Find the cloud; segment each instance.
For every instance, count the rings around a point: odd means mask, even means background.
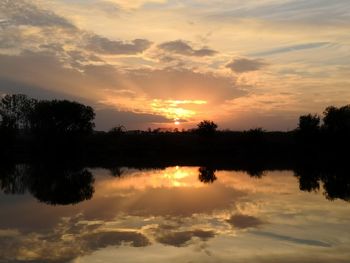
[[[167,233],[157,237],[156,240],[160,243],[167,245],[178,247],[182,247],[188,245],[190,241],[194,238],[198,238],[203,241],[207,241],[208,239],[213,238],[216,234],[212,231],[198,230],[193,230],[191,231],[185,231],[173,232]]]
[[[265,56],[278,54],[291,52],[303,50],[312,49],[318,48],[331,45],[333,43],[327,42],[315,42],[311,43],[307,43],[295,45],[286,46],[273,49],[259,52],[253,53],[249,55],[256,56]]]
[[[232,215],[230,219],[227,220],[228,223],[235,227],[240,229],[251,228],[255,228],[263,224],[264,224],[264,222],[257,218],[252,216],[238,214],[236,215]]]
[[[166,0],[132,0],[134,1],[126,0],[102,0],[104,1],[108,1],[116,4],[122,8],[127,9],[134,9],[139,8],[143,6],[148,3],[153,3],[160,4],[165,3],[168,1]]]
[[[225,66],[235,72],[240,73],[241,73],[260,70],[262,68],[267,65],[266,63],[259,59],[237,58],[239,59],[234,59]]]
[[[150,240],[142,233],[136,230],[124,229],[109,229],[106,222],[100,223],[83,221],[85,220],[81,213],[72,217],[68,217],[62,218],[51,228],[46,229],[38,228],[33,232],[24,233],[19,231],[2,231],[0,241],[0,258],[8,262],[70,262],[74,259],[79,257],[88,255],[98,250],[112,246],[117,247],[124,246],[140,248],[151,245]]]
[[[210,213],[216,210],[230,208],[233,202],[232,199],[236,198],[238,199],[246,194],[231,188],[222,186],[221,185],[217,188],[213,189],[207,188],[203,189],[199,188],[182,187],[170,188],[162,187],[150,189],[145,189],[145,191],[140,191],[136,192],[132,195],[128,196],[127,205],[119,206],[121,211],[128,213],[131,215],[144,216],[164,216],[189,217],[195,214],[204,213]],[[124,203],[123,196],[120,196],[120,204]]]
[[[290,23],[308,25],[314,25],[318,26],[327,24],[327,26],[333,25],[338,26],[343,25],[347,25],[346,21],[349,14],[350,3],[346,0],[336,0],[332,1],[324,0],[316,0],[300,1],[296,0],[280,1],[269,0],[267,1],[246,1],[243,3],[240,2],[236,5],[232,5],[232,1],[227,1],[225,5],[221,5],[221,8],[217,11],[215,11],[208,17],[215,21],[219,20],[236,21],[239,19],[256,19],[268,21],[285,25],[286,23]]]
[[[86,47],[90,50],[98,53],[105,54],[134,54],[141,53],[150,47],[152,43],[148,40],[144,39],[135,39],[130,42],[118,41],[111,40],[107,38],[98,35],[94,35],[87,38],[87,42]]]
[[[11,25],[19,25],[42,26],[46,27],[53,26],[58,26],[73,29],[76,27],[66,19],[48,10],[43,9],[26,1],[22,0],[15,0],[17,1],[9,0],[4,0],[0,2],[0,14],[6,17],[7,23]]]
[[[150,242],[148,238],[142,234],[138,232],[132,231],[111,231],[109,232],[98,232],[84,235],[82,241],[84,246],[86,250],[91,250],[93,251],[110,246],[119,246],[126,243],[134,247],[142,247],[150,245]]]
[[[180,40],[174,40],[176,41],[165,42],[157,46],[161,49],[168,52],[177,54],[181,55],[192,56],[202,57],[207,56],[211,56],[216,55],[217,51],[204,47],[200,49],[196,49],[192,48],[189,44],[184,41]]]
[[[101,130],[108,130],[117,125],[124,125],[128,129],[137,129],[141,126],[146,126],[156,122],[159,126],[160,123],[169,123],[174,121],[163,116],[154,114],[138,113],[127,111],[119,111],[112,109],[104,109],[102,110],[96,110],[96,120],[95,122],[97,127]]]
[[[152,42],[145,39],[135,39],[129,42],[120,40],[113,40],[78,28],[64,17],[58,15],[51,11],[42,8],[38,6],[22,0],[16,1],[6,1],[0,2],[0,14],[4,15],[1,25],[5,29],[1,32],[1,36],[6,41],[1,41],[0,48],[12,48],[44,50],[50,49],[51,51],[60,52],[63,58],[68,55],[66,48],[70,52],[90,52],[101,54],[136,54],[141,53],[150,47]],[[25,25],[35,27],[35,29],[31,28],[21,28],[20,25]],[[56,50],[58,46],[61,50]],[[72,63],[77,67],[77,63]],[[16,27],[7,27],[11,25]]]
[[[142,90],[154,98],[166,100],[201,100],[209,102],[207,103],[221,102],[230,98],[234,98],[242,96],[246,94],[246,92],[238,87],[232,78],[213,74],[214,73],[207,73],[195,72],[189,69],[165,69],[153,70],[146,69],[129,72],[129,79],[136,83]]]
[[[252,232],[256,235],[267,237],[283,241],[286,241],[303,245],[315,246],[322,247],[330,247],[332,246],[328,243],[322,241],[306,239],[301,239],[283,235],[273,233],[269,232],[260,232],[254,231],[256,232]]]
[[[97,129],[108,129],[117,124],[122,124],[129,128],[136,129],[151,127],[153,123],[169,123],[169,119],[187,119],[188,115],[192,116],[203,110],[208,109],[206,105],[216,105],[230,98],[236,98],[245,94],[230,78],[215,75],[208,73],[197,73],[190,70],[137,70],[121,72],[111,65],[106,64],[98,65],[84,64],[89,55],[81,52],[67,51],[68,63],[78,62],[78,70],[66,65],[61,58],[61,54],[56,54],[57,46],[48,46],[46,51],[36,52],[24,51],[18,55],[0,55],[0,81],[4,84],[1,89],[9,93],[23,93],[36,97],[53,97],[77,100],[90,105],[97,109]]]

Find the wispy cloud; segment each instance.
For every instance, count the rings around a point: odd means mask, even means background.
[[[315,42],[311,43],[307,43],[280,47],[264,51],[256,52],[249,54],[251,56],[266,56],[279,54],[284,53],[293,52],[302,50],[313,49],[329,46],[333,44],[329,42]]]
[[[288,23],[308,24],[311,25],[324,24],[345,25],[345,19],[349,17],[350,3],[346,0],[335,0],[331,1],[327,0],[287,0],[283,1],[258,1],[245,1],[249,3],[232,5],[231,1],[227,1],[227,4],[217,9],[208,16],[210,19],[221,20],[249,19],[251,18],[269,21]]]
[[[303,245],[315,246],[322,247],[331,247],[331,244],[322,241],[307,239],[302,239],[288,236],[284,235],[276,234],[271,232],[255,231],[251,233],[253,233],[256,235],[267,237],[283,241],[286,241]]]

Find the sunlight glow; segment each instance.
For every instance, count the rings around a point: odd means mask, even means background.
[[[195,106],[199,106],[207,104],[207,102],[202,100],[169,100],[153,99],[151,105],[153,113],[154,112],[162,115],[168,118],[175,119],[175,120],[184,119],[188,119],[196,115],[198,113],[191,107]],[[176,125],[181,124],[178,121],[178,124],[175,122],[175,126]]]

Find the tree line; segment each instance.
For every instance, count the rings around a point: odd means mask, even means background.
[[[350,143],[350,105],[340,107],[330,106],[325,109],[322,116],[315,114],[309,114],[300,116],[298,126],[296,130],[297,137],[299,142],[305,144],[313,144],[321,142],[326,142],[339,144],[340,143],[346,145]]]
[[[18,135],[28,135],[43,138],[71,138],[92,134],[95,126],[94,121],[95,113],[93,108],[74,101],[62,100],[37,100],[22,94],[4,95],[0,101],[0,137],[14,137]],[[330,106],[326,108],[322,117],[316,114],[309,114],[300,116],[298,126],[294,132],[298,141],[304,144],[317,143],[320,139],[331,138],[340,141],[349,141],[350,133],[350,105],[339,107]],[[210,120],[204,120],[197,124],[197,128],[186,131],[203,136],[212,136],[219,133],[217,124]],[[247,132],[249,138],[257,143],[263,139],[264,131],[260,128],[252,129]],[[116,126],[108,132],[111,135],[119,135],[126,132],[125,126]]]
[[[37,100],[22,94],[16,94],[14,95],[5,95],[0,101],[0,129],[5,132],[15,135],[19,133],[41,135],[41,136],[48,135],[52,136],[59,135],[90,134],[93,130],[95,113],[92,107],[81,104],[73,101],[63,100]]]

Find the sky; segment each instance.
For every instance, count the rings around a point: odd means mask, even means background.
[[[345,263],[349,262],[350,229],[349,204],[343,200],[328,201],[324,195],[322,185],[318,192],[300,192],[298,179],[294,176],[292,171],[269,171],[261,178],[251,178],[243,171],[216,171],[217,180],[211,184],[204,184],[198,180],[198,167],[169,167],[163,170],[140,170],[121,168],[122,177],[112,177],[109,171],[102,169],[90,170],[95,177],[93,199],[73,205],[62,205],[52,206],[39,202],[27,192],[22,195],[6,195],[0,192],[0,243],[1,247],[0,256],[5,262],[50,262],[54,263],[67,262],[81,263],[98,262],[116,262],[116,259],[125,263],[148,262],[207,262],[236,263],[241,262],[264,263],[293,262],[310,263]],[[38,189],[31,192],[40,197],[51,196],[48,191]],[[57,190],[52,198],[57,197]]]
[[[0,0],[0,95],[20,93],[39,99],[68,99],[91,105],[96,111],[96,130],[107,130],[116,125],[124,125],[127,129],[168,128],[188,129],[195,126],[200,121],[206,119],[215,121],[221,129],[241,130],[260,127],[269,130],[293,130],[297,125],[300,114],[313,113],[321,114],[326,107],[332,105],[339,106],[349,104],[350,98],[350,1],[343,0],[172,0]]]

